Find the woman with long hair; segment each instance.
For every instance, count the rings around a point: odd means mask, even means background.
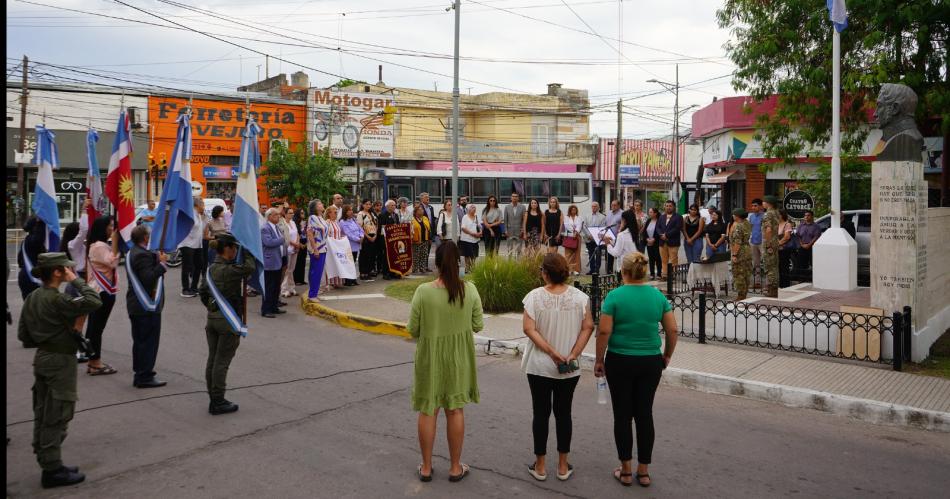
[[[376,214],[373,210],[373,205],[372,201],[368,199],[363,199],[362,210],[356,216],[357,223],[363,231],[364,235],[359,254],[359,269],[360,279],[365,280],[371,280],[375,273],[376,259],[376,241],[378,237],[378,218]]]
[[[649,217],[648,213],[643,210],[643,203],[640,199],[636,199],[633,204],[633,211],[637,221],[640,232],[635,239],[637,250],[642,253],[646,254],[646,245],[645,230]]]
[[[523,229],[523,236],[526,248],[532,250],[539,250],[542,239],[544,214],[537,199],[531,199],[525,212],[522,225]]]
[[[473,335],[483,329],[482,303],[476,287],[459,276],[459,251],[454,242],[450,240],[440,245],[436,252],[435,261],[438,273],[437,280],[418,286],[413,297],[410,316],[407,327],[412,337],[417,341],[411,397],[412,409],[418,413],[417,430],[423,462],[417,468],[418,478],[424,482],[432,481],[433,473],[432,457],[439,410],[444,410],[446,418],[450,465],[448,472],[449,480],[455,482],[462,480],[470,471],[469,466],[460,462],[464,438],[464,405],[479,402]]]
[[[306,212],[303,208],[299,208],[294,211],[293,221],[298,230],[298,236],[297,241],[300,245],[296,254],[296,262],[294,266],[293,277],[294,285],[306,285],[306,272],[307,252],[303,250],[306,248],[307,231],[307,219]]]
[[[596,346],[594,373],[596,377],[606,376],[611,398],[614,420],[613,428],[615,443],[620,465],[613,473],[614,478],[626,487],[636,483],[644,488],[651,485],[648,467],[651,461],[655,435],[653,416],[653,401],[663,371],[670,363],[677,341],[677,324],[669,301],[657,288],[649,284],[646,279],[648,260],[640,253],[636,252],[623,257],[621,272],[624,284],[608,293],[602,304]],[[637,464],[634,478],[633,459],[633,440],[632,421],[636,425]],[[661,354],[661,341],[657,332],[658,324],[662,324],[665,334],[665,344]]]
[[[626,255],[640,252],[636,244],[638,236],[641,232],[638,220],[634,212],[629,210],[622,213],[622,228],[615,241],[609,234],[605,236],[605,243],[609,254],[614,257],[614,269],[609,270],[618,273],[621,271],[622,262]]]
[[[570,272],[574,275],[579,275],[581,269],[580,264],[580,254],[581,238],[584,224],[583,220],[579,215],[579,211],[576,205],[570,205],[568,209],[567,214],[564,218],[562,244],[565,250],[565,257],[568,263]]]
[[[523,329],[530,341],[522,359],[522,370],[526,373],[531,394],[533,411],[532,430],[534,441],[535,462],[527,470],[537,481],[545,480],[546,449],[550,418],[553,409],[556,430],[558,458],[556,475],[559,480],[568,480],[574,471],[568,460],[572,434],[572,421],[571,414],[573,395],[581,374],[577,362],[586,346],[594,329],[589,297],[577,288],[566,284],[570,270],[565,258],[557,254],[546,254],[543,259],[541,269],[544,286],[533,290],[524,298]]]
[[[103,305],[91,313],[88,318],[85,336],[90,342],[94,352],[89,358],[87,369],[89,376],[115,374],[117,370],[101,361],[102,347],[102,335],[116,300],[116,293],[118,289],[117,269],[120,257],[118,245],[119,237],[113,237],[114,225],[111,216],[100,216],[91,223],[87,239],[87,263],[86,268],[90,286],[99,293]]]
[[[711,222],[705,226],[706,256],[709,258],[716,254],[724,253],[728,251],[728,240],[726,232],[726,225],[722,220],[722,216],[719,210],[710,210]]]
[[[354,264],[357,260],[359,252],[361,251],[362,241],[365,235],[354,214],[352,205],[346,204],[341,208],[342,214],[339,225],[343,233],[349,242]],[[355,286],[359,284],[357,279],[344,279],[344,286]]]
[[[428,217],[426,216],[424,208],[421,205],[416,207],[415,206],[411,229],[413,272],[419,274],[428,273],[428,258],[431,245],[432,232]]]
[[[559,201],[555,196],[550,196],[548,203],[548,208],[545,212],[542,221],[542,225],[544,241],[548,248],[548,253],[556,253],[562,242],[562,237],[561,233],[564,222],[564,215],[559,206]]]
[[[656,228],[659,216],[659,212],[654,206],[648,209],[648,219],[646,228],[644,232],[651,279],[662,279],[663,270],[662,265],[662,261],[659,249],[659,235]],[[619,267],[621,263],[618,262],[614,265]]]
[[[683,242],[687,263],[699,262],[702,253],[705,223],[699,212],[699,207],[696,203],[689,207],[687,215],[683,219],[683,225],[682,229],[684,238]]]
[[[29,217],[24,224],[23,229],[26,236],[17,253],[17,259],[19,268],[18,277],[18,284],[24,301],[28,294],[41,286],[42,281],[30,274],[28,269],[32,269],[37,263],[39,254],[47,252],[46,243],[46,224],[35,215]]]
[[[455,232],[453,228],[457,223],[456,218],[452,216],[454,212],[451,199],[446,199],[443,204],[443,207],[437,216],[436,225],[433,229],[435,231],[439,241],[445,241],[450,239]]]
[[[501,239],[501,225],[503,222],[503,215],[502,211],[499,207],[497,197],[493,195],[490,195],[485,206],[482,211],[483,237],[485,241],[486,250],[486,254],[490,257],[497,255]]]
[[[310,214],[307,225],[307,247],[310,258],[309,285],[308,299],[312,301],[319,301],[318,296],[321,288],[327,255],[327,250],[325,241],[327,228],[323,217],[325,209],[321,200],[315,199],[310,202],[308,207]]]

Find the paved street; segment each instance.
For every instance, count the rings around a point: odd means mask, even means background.
[[[424,485],[414,477],[418,456],[414,416],[408,402],[413,344],[405,340],[346,330],[304,315],[292,304],[287,315],[277,319],[251,318],[251,330],[231,368],[229,398],[242,406],[236,415],[217,417],[208,416],[203,374],[205,350],[203,310],[198,300],[177,297],[178,269],[171,271],[165,288],[170,292],[157,371],[170,385],[151,391],[131,387],[129,326],[122,292],[104,339],[104,360],[119,369],[119,375],[95,378],[80,374],[80,400],[63,453],[68,463],[81,465],[88,482],[74,488],[41,492],[38,469],[30,449],[31,351],[19,347],[12,327],[7,332],[7,431],[13,442],[7,448],[7,496],[214,497],[261,495],[267,497],[380,497],[384,496],[471,497],[615,497],[623,494],[681,497],[701,492],[710,497],[826,496],[937,497],[950,485],[950,435],[860,423],[822,413],[668,387],[661,388],[656,405],[657,437],[653,468],[654,486],[648,490],[621,488],[609,475],[615,463],[609,406],[597,406],[591,375],[586,371],[575,396],[573,462],[578,472],[569,482],[535,482],[524,470],[531,460],[529,392],[516,360],[506,356],[478,358],[482,403],[468,407],[464,461],[473,465],[473,474],[458,485],[447,482],[447,452],[442,424],[436,450],[436,480]],[[16,318],[20,301],[15,282],[6,283]]]

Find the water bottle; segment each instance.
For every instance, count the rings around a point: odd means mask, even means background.
[[[606,377],[595,377],[595,380],[597,392],[597,403],[603,405],[607,404],[608,400],[608,387]]]

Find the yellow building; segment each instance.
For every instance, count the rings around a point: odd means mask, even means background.
[[[462,95],[460,101],[460,130],[459,153],[460,161],[467,162],[573,164],[583,171],[594,163],[594,146],[589,143],[589,100],[586,90],[567,89],[558,84],[549,84],[547,94],[537,95],[497,92],[475,95]],[[415,168],[425,167],[421,162],[450,160],[452,151],[452,93],[404,88],[395,88],[376,85],[356,84],[336,89],[337,94],[374,94],[394,103],[397,111],[392,127],[392,157],[375,157],[375,166]],[[374,157],[362,154],[362,158]]]

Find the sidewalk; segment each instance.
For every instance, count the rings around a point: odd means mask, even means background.
[[[855,363],[755,348],[710,343],[705,345],[680,337],[671,366],[664,375],[664,382],[703,391],[777,402],[789,406],[817,409],[876,423],[893,424],[950,432],[950,380],[893,371],[889,367]],[[303,302],[307,313],[334,320],[345,326],[379,333],[406,336],[404,325],[409,315],[409,302],[384,296],[384,289],[394,281],[379,280],[321,295],[323,300],[316,306]],[[520,354],[528,340],[522,332],[521,313],[491,314],[485,313],[485,330],[476,335],[476,342],[486,351]],[[588,368],[592,366],[595,343],[592,337],[581,362]],[[376,328],[362,327],[367,324]]]

